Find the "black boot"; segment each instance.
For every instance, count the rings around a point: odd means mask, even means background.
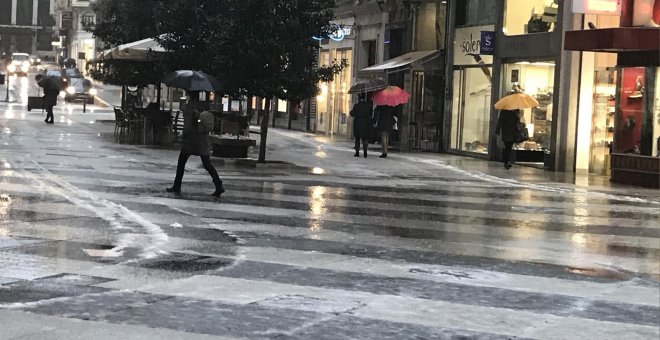
[[[166,192],[170,193],[174,193],[175,195],[179,196],[181,195],[181,191],[180,188],[172,187],[166,189]]]
[[[354,157],[359,157],[359,152],[357,149],[354,155]]]
[[[215,186],[215,192],[211,195],[215,197],[220,197],[221,195],[221,194],[225,192],[225,189],[223,185],[221,179],[220,181],[214,182]]]
[[[380,155],[379,158],[386,158],[387,157],[387,153],[384,153]]]
[[[367,150],[365,147],[364,152],[364,156],[363,154],[364,158],[367,158]]]

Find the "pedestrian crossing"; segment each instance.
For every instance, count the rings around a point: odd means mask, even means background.
[[[549,190],[470,176],[448,169],[416,179],[415,173],[389,180],[343,175],[314,176],[302,169],[247,169],[228,165],[218,168],[228,190],[219,201],[211,197],[212,185],[200,162],[192,159],[184,179],[182,199],[164,193],[173,178],[176,152],[114,145],[91,133],[68,136],[55,132],[35,138],[29,125],[11,125],[11,120],[0,120],[0,127],[11,127],[12,153],[0,148],[0,195],[8,198],[0,201],[0,320],[12,321],[0,334],[19,335],[26,318],[40,324],[36,337],[52,326],[54,337],[67,338],[62,326],[88,336],[95,327],[127,337],[138,333],[150,338],[403,339],[654,339],[660,335],[660,204],[653,195],[624,197],[617,192],[593,192],[571,189]]]

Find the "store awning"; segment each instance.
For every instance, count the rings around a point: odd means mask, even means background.
[[[380,64],[374,65],[361,70],[360,72],[387,72],[402,68],[410,65],[414,63],[422,63],[427,62],[436,58],[441,54],[438,50],[433,50],[431,51],[423,51],[411,52],[401,56],[390,59]]]
[[[105,59],[118,59],[140,61],[150,60],[150,52],[160,53],[167,52],[157,41],[151,38],[141,40],[125,44],[106,50],[102,53],[101,57]]]
[[[609,52],[656,51],[660,50],[660,29],[647,27],[619,27],[617,28],[596,29],[590,30],[569,31],[565,33],[565,44],[564,49],[574,51]]]

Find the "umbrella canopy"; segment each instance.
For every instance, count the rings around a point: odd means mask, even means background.
[[[410,96],[406,91],[396,86],[389,86],[384,89],[377,91],[372,98],[372,101],[377,105],[395,106],[405,104],[408,100]]]
[[[383,89],[387,87],[387,83],[385,80],[378,78],[372,79],[363,79],[359,80],[349,89],[348,93],[365,93]]]
[[[116,59],[140,61],[144,61],[152,59],[148,52],[157,52],[161,53],[166,51],[161,45],[152,38],[145,39],[120,45],[110,49],[103,51],[101,57],[105,59]]]
[[[537,100],[531,96],[524,93],[513,93],[515,94],[508,95],[502,98],[495,104],[495,108],[499,110],[515,110],[520,109],[531,108],[539,106],[539,104]]]
[[[221,88],[219,81],[214,77],[206,74],[200,71],[184,70],[178,70],[165,76],[162,81],[166,86],[184,89],[188,91],[195,91],[216,92],[220,90]]]

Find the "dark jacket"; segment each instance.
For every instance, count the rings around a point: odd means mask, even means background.
[[[207,111],[200,113],[194,110],[184,110],[184,126],[182,134],[182,151],[191,155],[206,156],[210,156],[211,152],[211,145],[209,139],[209,133],[212,129],[213,121],[211,117],[210,130],[209,125],[204,123],[204,118],[208,118],[207,116],[212,114]]]
[[[370,101],[360,101],[354,105],[352,110],[350,111],[350,115],[354,118],[353,135],[357,138],[372,138],[373,134],[374,127],[373,118],[373,103]]]
[[[382,105],[376,107],[375,112],[377,120],[377,128],[376,126],[378,132],[390,132],[393,130],[394,122],[394,117],[397,113],[399,106],[395,107]]]
[[[55,106],[57,103],[57,98],[60,92],[59,87],[54,79],[48,77],[44,77],[36,83],[43,88],[44,95],[43,98],[44,102],[44,106]]]
[[[516,132],[520,121],[519,110],[501,110],[498,120],[496,130],[496,134],[500,134],[501,138],[503,142],[514,142]]]

